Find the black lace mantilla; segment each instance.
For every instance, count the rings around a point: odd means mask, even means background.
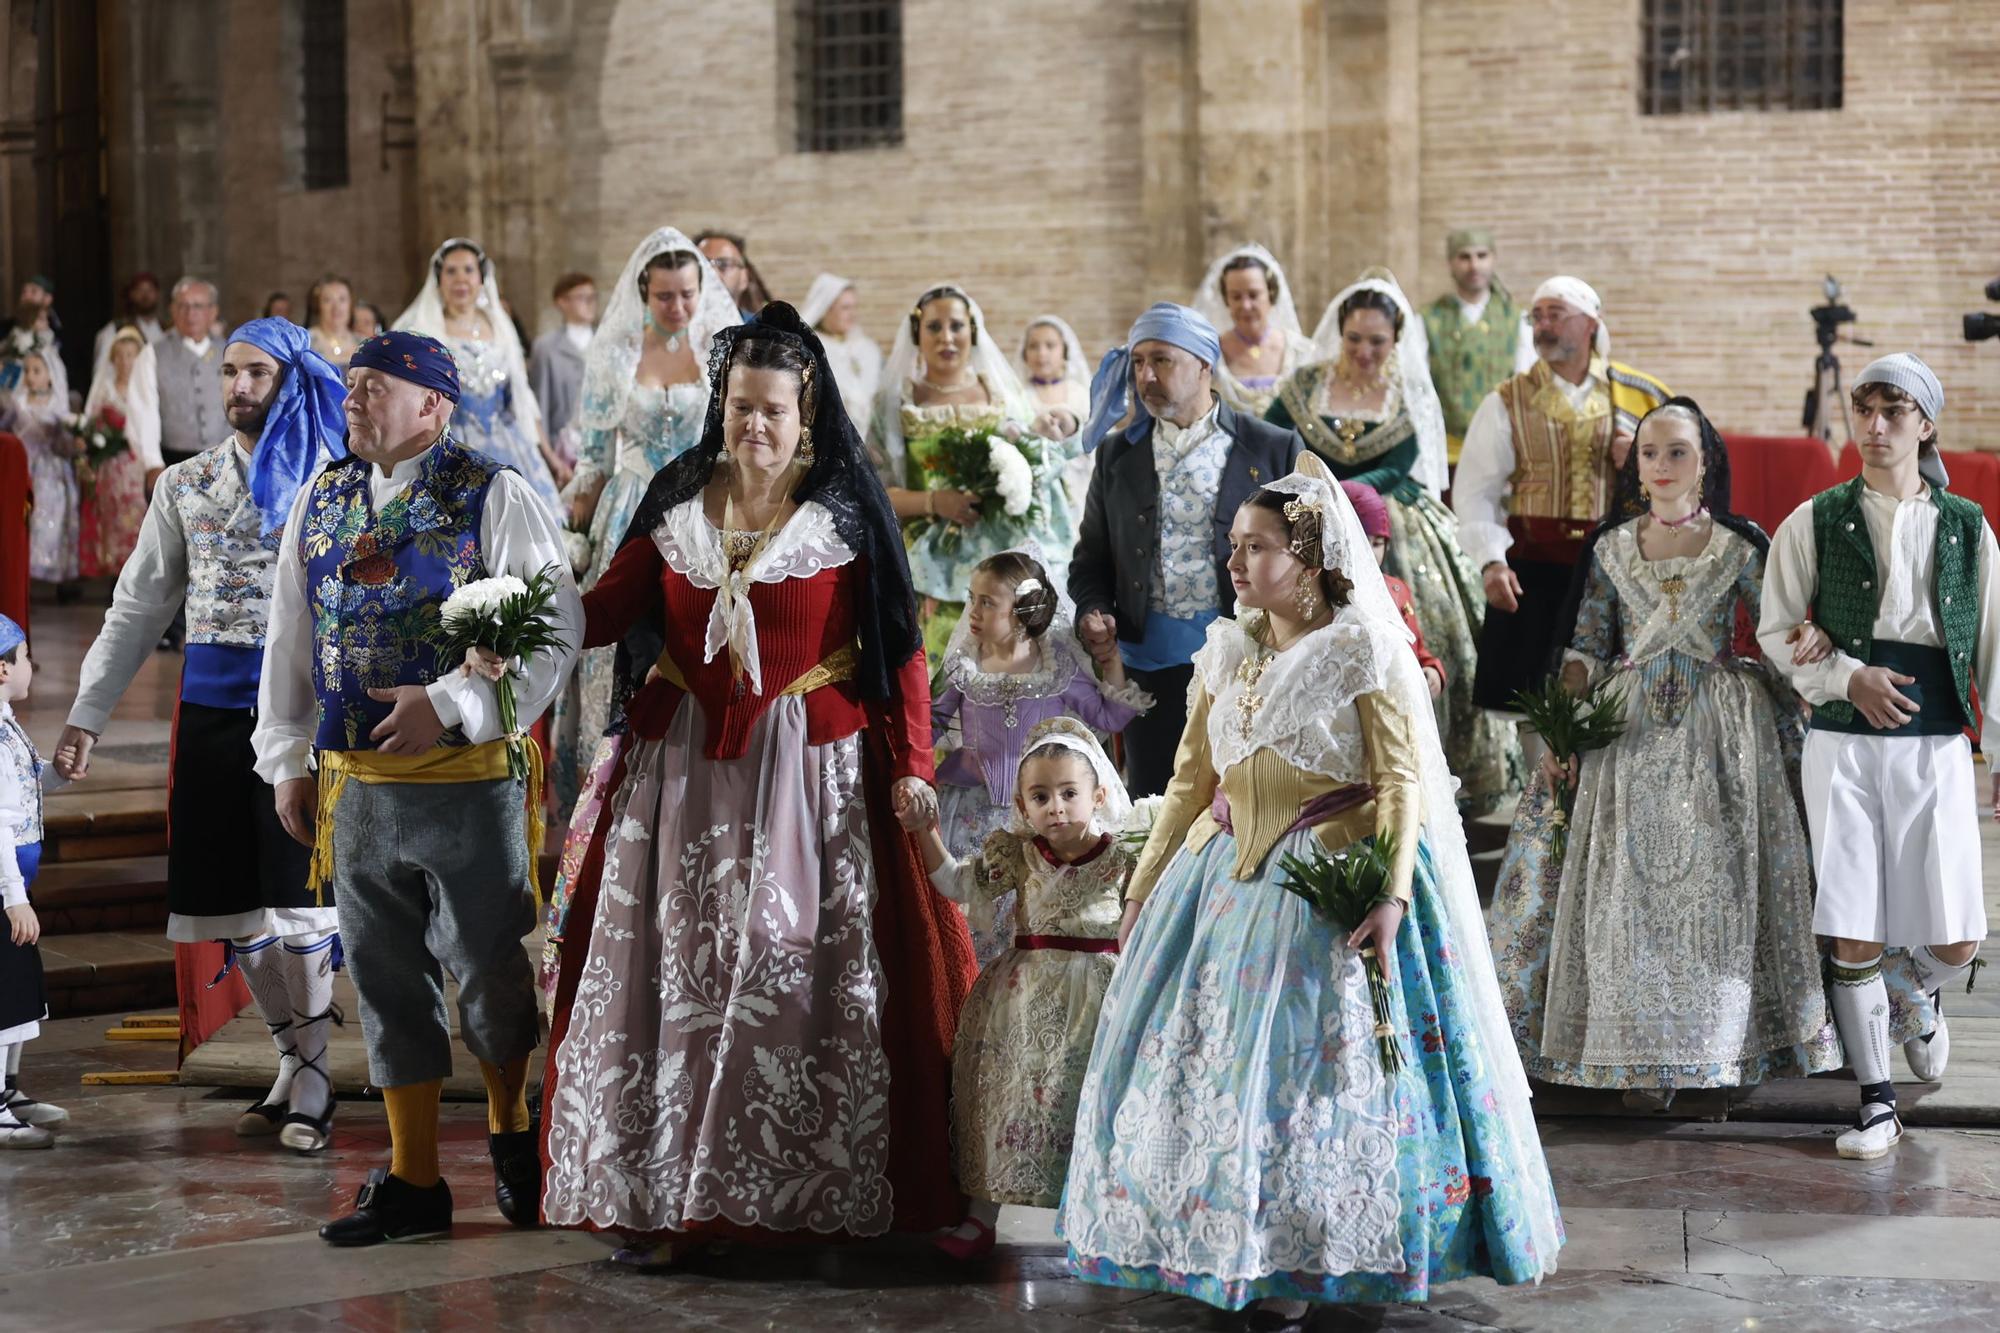
[[[866,589],[855,611],[862,652],[855,683],[866,698],[888,699],[895,674],[922,646],[916,600],[899,524],[838,391],[831,366],[819,337],[787,302],[766,304],[756,322],[726,328],[715,335],[708,360],[709,400],[701,441],[654,476],[620,544],[648,540],[672,510],[701,493],[712,479],[723,452],[723,416],[729,367],[738,348],[755,339],[777,339],[799,346],[808,357],[818,389],[811,424],[813,461],[792,497],[799,504],[815,502],[828,512],[840,537],[861,560]],[[664,644],[664,623],[657,609],[620,644],[614,696],[614,714],[641,682]]]

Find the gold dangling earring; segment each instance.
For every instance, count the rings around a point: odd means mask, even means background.
[[[814,453],[811,426],[802,427],[800,443],[797,452],[797,458],[803,465],[810,465],[814,460]]]
[[[1313,583],[1316,576],[1310,569],[1301,573],[1295,587],[1294,602],[1301,618],[1309,621],[1318,613],[1318,599],[1313,589]]]

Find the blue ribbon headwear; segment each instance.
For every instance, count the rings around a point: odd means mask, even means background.
[[[1083,432],[1082,443],[1085,450],[1094,450],[1131,407],[1133,428],[1150,420],[1150,413],[1131,391],[1131,348],[1144,341],[1163,341],[1190,353],[1212,367],[1222,357],[1219,336],[1207,318],[1191,307],[1161,301],[1150,307],[1131,325],[1125,345],[1106,352],[1091,382],[1091,416]]]
[[[348,369],[370,368],[441,393],[454,405],[460,401],[461,389],[453,353],[436,338],[400,330],[391,330],[364,340],[349,359]]]
[[[4,615],[0,615],[0,656],[11,651],[27,641],[25,632],[15,621]]]
[[[239,326],[228,335],[229,343],[244,343],[266,352],[278,362],[283,373],[249,466],[249,487],[259,510],[262,533],[267,535],[284,524],[297,491],[320,465],[322,453],[335,458],[346,456],[344,402],[346,391],[337,370],[311,347],[307,330],[283,318],[259,318]]]

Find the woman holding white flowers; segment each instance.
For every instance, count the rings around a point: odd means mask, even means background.
[[[586,600],[585,647],[621,643],[620,682],[653,673],[622,705],[626,728],[613,765],[579,803],[550,934],[561,940],[546,1082],[546,1220],[625,1235],[624,1263],[659,1265],[711,1237],[828,1239],[957,1225],[966,1207],[952,1176],[948,1126],[949,1050],[974,963],[962,918],[929,887],[917,847],[897,822],[936,816],[927,670],[899,527],[843,407],[821,342],[789,304],[768,304],[755,322],[720,330],[710,362],[710,405],[701,442],[655,477],[619,550]]]
[[[923,292],[899,328],[877,398],[871,438],[879,451],[878,465],[897,516],[905,522],[913,584],[924,601],[925,646],[935,655],[943,650],[962,608],[961,598],[979,561],[1011,547],[1032,543],[1048,555],[1049,572],[1058,588],[1067,586],[1067,559],[1076,536],[1076,516],[1060,479],[1079,442],[1057,442],[1038,437],[1030,427],[1040,412],[989,331],[977,303],[956,284],[939,284]]]
[[[1478,1273],[1516,1284],[1552,1273],[1563,1233],[1492,963],[1428,690],[1354,510],[1323,464],[1307,455],[1297,471],[1255,492],[1232,516],[1229,569],[1240,615],[1213,621],[1196,659],[1187,727],[1172,781],[1126,893],[1122,957],[1108,989],[1082,1094],[1060,1224],[1073,1270],[1090,1283],[1180,1293],[1232,1310],[1260,1301],[1253,1328],[1303,1328],[1308,1302],[1425,1301],[1437,1284]],[[1333,857],[1373,838],[1386,865],[1360,924],[1337,923],[1288,889],[1284,857]],[[1374,949],[1389,980],[1388,1030],[1379,1032],[1360,951]],[[1381,1037],[1400,1044],[1400,1069],[1383,1055]]]

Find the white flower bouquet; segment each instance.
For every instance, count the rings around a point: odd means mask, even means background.
[[[507,742],[510,775],[520,780],[528,775],[525,742],[519,722],[513,680],[519,673],[518,661],[564,642],[549,615],[559,583],[559,572],[551,564],[526,580],[504,575],[466,583],[445,600],[433,640],[444,662],[457,662],[476,646],[507,660],[508,668],[494,683],[496,703]]]
[[[981,510],[981,525],[997,524],[1002,531],[1027,534],[1044,516],[1037,480],[1046,460],[1042,443],[1034,436],[1024,434],[1014,441],[996,433],[953,427],[939,433],[924,464],[930,489],[964,491],[975,496]],[[921,520],[939,532],[938,549],[956,551],[963,533],[952,521],[939,516]]]

